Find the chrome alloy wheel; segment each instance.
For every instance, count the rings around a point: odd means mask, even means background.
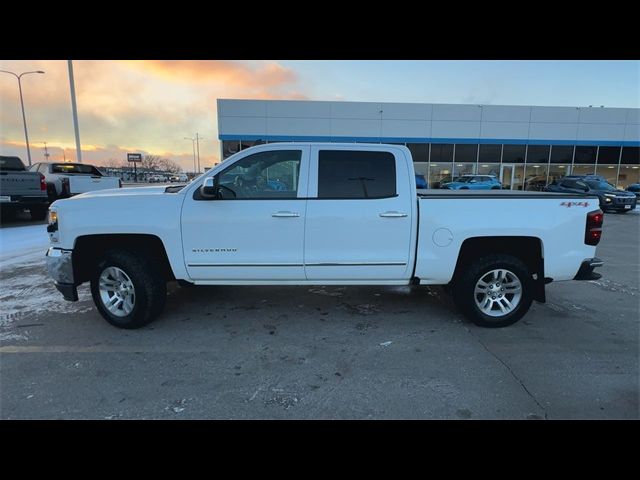
[[[476,304],[481,311],[488,316],[497,317],[505,316],[513,311],[518,305],[522,297],[522,284],[516,275],[511,271],[504,269],[496,269],[488,272],[481,277],[476,284],[474,292],[474,296]]]
[[[126,316],[133,311],[135,303],[135,288],[130,278],[124,271],[117,267],[112,266],[104,269],[99,278],[99,291],[101,300],[106,309],[115,316],[122,317]]]

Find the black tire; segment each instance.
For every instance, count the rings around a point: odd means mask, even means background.
[[[534,283],[530,272],[525,264],[518,258],[510,255],[496,254],[491,254],[475,260],[458,275],[453,284],[452,293],[455,304],[465,316],[475,324],[482,327],[497,328],[512,325],[522,318],[530,308],[533,298],[532,294]],[[522,288],[520,302],[511,312],[501,316],[490,316],[481,311],[477,305],[474,296],[475,284],[489,272],[496,269],[504,269],[508,270],[517,276]]]
[[[142,255],[125,250],[109,250],[99,262],[91,278],[91,291],[94,302],[101,315],[111,324],[119,328],[134,329],[147,325],[160,315],[164,307],[166,299],[166,281],[151,261]],[[120,317],[113,314],[105,307],[101,298],[99,288],[99,278],[102,272],[109,267],[116,267],[124,271],[131,280],[135,289],[135,300],[133,309],[128,315]]]
[[[45,219],[47,217],[48,211],[48,207],[46,206],[34,206],[29,209],[30,211],[31,219],[36,221],[40,221]]]

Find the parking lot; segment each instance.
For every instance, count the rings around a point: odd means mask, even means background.
[[[181,287],[171,285],[165,313],[153,324],[136,331],[117,330],[101,318],[92,303],[87,284],[79,288],[80,302],[64,302],[44,270],[45,225],[19,218],[2,223],[0,251],[0,419],[254,419],[639,419],[640,215],[637,211],[625,215],[605,214],[604,235],[596,254],[606,262],[597,281],[553,283],[547,286],[547,304],[536,304],[518,324],[504,329],[481,329],[463,319],[440,288],[417,287]]]

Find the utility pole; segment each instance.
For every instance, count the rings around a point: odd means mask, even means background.
[[[184,139],[188,139],[192,141],[193,153],[193,158],[194,176],[196,173],[196,155],[195,138],[188,137],[184,137]]]
[[[197,132],[196,131],[196,136],[197,154],[198,173],[199,175],[200,171],[201,168],[200,165],[199,144],[199,140],[204,138],[202,136],[201,138]]]
[[[44,143],[44,148],[45,152],[44,156],[45,158],[45,162],[48,162],[49,160],[50,154],[48,152],[47,146],[46,142],[42,142]]]
[[[77,162],[82,163],[80,140],[78,122],[75,89],[72,60],[68,60],[68,67],[69,75],[70,89],[72,104],[72,108],[74,125],[75,135],[77,154]]]

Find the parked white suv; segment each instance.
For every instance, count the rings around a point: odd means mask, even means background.
[[[77,300],[76,286],[89,281],[95,305],[108,322],[123,329],[144,326],[160,314],[165,302],[167,280],[196,285],[449,285],[459,309],[479,326],[498,327],[513,324],[527,312],[533,300],[545,301],[545,284],[554,281],[593,279],[600,276],[592,271],[603,262],[594,256],[604,218],[595,196],[500,190],[494,191],[416,190],[414,166],[410,151],[405,146],[372,144],[277,143],[244,149],[185,186],[158,186],[97,192],[53,203],[48,229],[51,242],[46,263],[59,291],[69,300]]]

